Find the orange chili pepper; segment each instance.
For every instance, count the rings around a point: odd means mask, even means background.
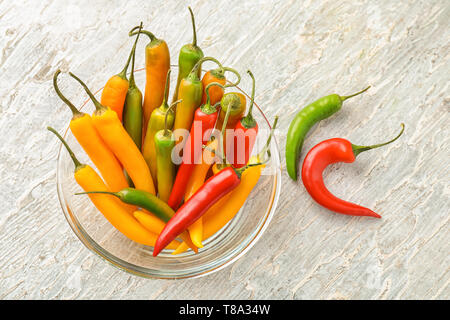
[[[143,130],[142,136],[143,142],[147,132],[147,128],[150,117],[153,110],[161,105],[164,98],[165,82],[168,71],[170,68],[170,53],[167,44],[164,40],[156,38],[151,32],[145,30],[141,30],[140,33],[145,34],[150,37],[150,42],[146,45],[145,52],[145,58],[146,82],[143,107],[144,111]],[[139,33],[134,31],[140,27],[135,27],[129,32],[129,36],[137,35]]]

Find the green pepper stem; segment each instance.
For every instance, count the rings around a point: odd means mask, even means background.
[[[169,88],[168,90],[170,79],[171,69],[169,68],[168,72],[167,72],[165,85],[163,99],[162,105],[163,105],[167,104],[167,100],[168,94]]]
[[[234,73],[236,75],[237,79],[234,83],[232,83],[225,85],[225,88],[231,87],[235,87],[236,86],[240,83],[241,79],[241,77],[237,70],[234,69],[229,67],[223,67],[224,72],[225,71],[228,71]]]
[[[345,100],[355,96],[359,95],[368,90],[371,86],[369,86],[364,89],[356,93],[352,94],[348,96],[342,96],[340,97],[342,101],[346,101]]]
[[[95,97],[84,82],[75,75],[73,73],[69,72],[69,75],[73,78],[78,82],[80,83],[80,84],[84,89],[86,93],[87,93],[91,100],[93,102],[96,109],[96,112],[101,112],[107,109],[103,106]]]
[[[53,128],[49,126],[48,125],[47,130],[48,130],[56,135],[58,138],[63,144],[67,150],[70,156],[73,161],[75,166],[75,170],[84,166],[76,157],[72,150],[67,143],[57,131]]]
[[[179,99],[171,104],[169,108],[167,110],[165,115],[164,126],[164,130],[163,135],[167,137],[169,135],[169,131],[167,127],[167,121],[168,115],[172,110],[174,106],[183,101],[181,100],[183,99]]]
[[[384,146],[391,143],[395,141],[403,134],[405,126],[404,123],[401,123],[402,128],[400,132],[396,137],[389,141],[379,144],[377,144],[369,146],[365,146],[353,145],[352,143],[352,147],[355,157],[361,153],[362,152],[376,148]]]
[[[210,105],[210,99],[209,88],[212,86],[218,86],[222,88],[222,89],[226,89],[224,88],[226,87],[221,84],[216,82],[211,82],[213,83],[210,83],[206,86],[205,91],[206,91],[206,95],[207,99],[205,104]]]
[[[135,87],[134,69],[135,65],[135,55],[136,47],[142,28],[143,25],[141,21],[138,32],[135,42],[132,49],[132,60],[130,77],[129,82],[129,87]]]
[[[231,112],[231,108],[227,108],[227,109],[224,120],[222,125],[221,132],[220,151],[220,156],[222,161],[223,162],[218,164],[218,167],[221,168],[225,167],[227,165],[227,161],[224,150],[225,149],[224,144],[224,139],[227,123]]]
[[[242,175],[243,172],[250,167],[259,166],[265,164],[268,160],[267,158],[265,161],[256,163],[248,164],[245,166],[240,168],[236,168],[232,167],[232,168],[235,172],[239,178],[240,179]]]
[[[270,159],[270,146],[271,140],[273,136],[278,122],[279,116],[277,116],[279,115],[275,116],[274,122],[271,129],[270,133],[265,145],[261,151],[257,154],[257,158],[260,159],[266,154],[264,153],[268,153]],[[263,163],[267,162],[268,158],[265,162]]]
[[[147,35],[150,39],[150,41],[157,39],[154,34],[146,30],[140,30],[140,32],[134,32],[135,30],[140,28],[140,26],[137,26],[130,30],[128,35],[130,36],[130,37],[138,34],[139,33]]]
[[[241,121],[242,125],[246,128],[248,129],[252,128],[256,126],[256,122],[254,118],[253,119],[252,111],[254,103],[255,91],[255,79],[253,73],[249,70],[247,70],[247,73],[251,76],[252,80],[252,89],[250,105],[249,110],[247,114]]]
[[[93,194],[106,194],[115,196],[119,198],[121,198],[119,193],[114,192],[102,191],[90,191],[86,192],[79,192],[74,194],[76,195]]]
[[[139,38],[139,35],[142,28],[142,21],[139,27],[138,35],[128,57],[126,64],[121,72],[118,74],[116,75],[123,79],[127,79],[126,77],[126,73],[131,60],[134,55],[135,50],[138,38]]]
[[[220,68],[224,68],[220,62],[216,59],[212,57],[203,57],[195,64],[190,73],[189,76],[197,75],[198,73],[198,71],[203,62],[208,61],[212,61],[216,63]]]
[[[193,30],[193,40],[192,44],[193,46],[197,46],[197,39],[196,28],[194,15],[192,10],[191,7],[188,7],[190,13],[192,26]]]
[[[53,85],[56,92],[60,99],[71,109],[73,116],[73,118],[76,118],[81,116],[85,114],[81,112],[61,93],[61,92],[57,84],[57,78],[61,72],[59,68],[55,73],[53,77]]]

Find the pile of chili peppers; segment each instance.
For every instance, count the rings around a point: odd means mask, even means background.
[[[85,83],[73,73],[67,72],[85,91],[96,108],[92,114],[82,113],[63,95],[58,86],[59,69],[54,74],[53,85],[57,94],[72,112],[70,130],[98,170],[80,162],[62,137],[53,128],[48,127],[61,141],[69,153],[75,166],[74,178],[84,191],[76,194],[87,194],[96,207],[114,227],[131,240],[153,247],[153,255],[157,256],[164,248],[173,250],[174,255],[191,248],[194,252],[203,247],[202,242],[225,226],[239,211],[255,186],[270,155],[268,149],[277,121],[276,117],[266,145],[256,156],[251,157],[259,126],[252,114],[255,91],[255,77],[248,71],[249,78],[253,81],[251,100],[246,114],[247,102],[245,96],[238,92],[225,92],[228,88],[238,86],[242,76],[234,69],[224,66],[214,57],[206,57],[198,45],[193,11],[189,8],[193,30],[193,42],[183,46],[179,53],[177,82],[172,99],[169,103],[170,79],[171,74],[169,49],[166,42],[143,28],[142,23],[127,34],[135,39],[123,70],[106,81],[99,102]],[[145,48],[145,62],[146,82],[143,94],[136,84],[134,76],[136,44],[143,35],[150,39]],[[217,66],[202,75],[202,67],[205,62],[212,62]],[[228,72],[234,74],[235,83],[226,78]]]
[[[75,165],[74,178],[84,191],[76,194],[87,194],[93,203],[112,225],[131,240],[153,247],[153,255],[157,256],[164,248],[173,250],[172,254],[178,254],[190,248],[195,252],[203,246],[202,242],[217,232],[236,215],[257,183],[265,164],[270,158],[269,145],[278,120],[276,116],[268,141],[260,152],[251,157],[258,132],[258,124],[252,113],[255,93],[255,79],[251,71],[247,71],[253,85],[248,111],[246,97],[240,92],[225,92],[227,88],[238,86],[242,76],[234,69],[224,66],[216,58],[206,57],[198,45],[193,11],[189,8],[193,30],[193,41],[180,49],[178,63],[178,77],[172,99],[169,103],[170,79],[171,74],[169,49],[166,42],[143,28],[142,23],[127,34],[136,39],[123,69],[107,81],[99,102],[84,82],[70,71],[69,75],[86,91],[96,109],[91,115],[79,111],[60,91],[57,82],[60,71],[55,72],[53,82],[54,90],[72,112],[70,130],[98,170],[100,175],[89,165],[81,163],[61,136],[53,128],[47,127],[63,142]],[[391,143],[401,136],[404,124],[398,137],[384,143],[370,146],[355,145],[344,139],[336,138],[323,141],[311,149],[305,157],[301,172],[303,184],[314,200],[328,209],[345,215],[381,217],[370,209],[339,199],[330,193],[323,182],[322,173],[328,165],[337,162],[353,162],[359,153]],[[300,110],[289,126],[286,143],[286,165],[288,174],[293,180],[297,180],[300,155],[304,139],[312,126],[340,110],[344,101],[367,91],[370,87],[348,96],[333,94],[323,97]],[[150,39],[145,48],[145,61],[146,81],[143,95],[135,83],[134,74],[136,45],[142,34]],[[212,62],[218,66],[202,75],[202,67],[205,62]],[[233,73],[236,79],[233,83],[225,77],[227,72]],[[129,79],[127,73],[131,63]]]

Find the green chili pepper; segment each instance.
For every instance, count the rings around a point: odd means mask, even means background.
[[[174,113],[171,109],[169,112],[169,106],[167,103],[167,99],[171,70],[169,69],[166,76],[166,81],[163,101],[160,107],[154,109],[151,114],[148,124],[147,131],[146,133],[142,150],[143,155],[150,169],[151,175],[156,186],[157,182],[157,175],[156,152],[154,140],[155,135],[158,130],[164,129],[166,117],[167,119],[167,127],[171,129],[174,123]],[[168,117],[165,115],[168,114]]]
[[[135,43],[132,50],[132,62],[131,73],[129,79],[129,86],[125,102],[123,114],[123,123],[126,130],[129,134],[135,143],[138,148],[141,149],[142,141],[142,119],[143,115],[142,102],[142,94],[135,82],[134,74],[135,56],[135,52],[136,46],[140,33],[142,27],[142,23],[141,23]]]
[[[124,127],[138,148],[141,149],[142,141],[142,122],[143,117],[142,98],[142,94],[135,82],[134,74],[135,56],[135,51],[136,47],[142,27],[142,22],[139,27],[138,34],[132,49],[132,61],[131,72],[129,80],[129,86],[126,97],[123,112],[123,123]],[[135,187],[130,177],[125,170],[125,176],[130,186]]]
[[[188,8],[190,12],[193,30],[193,42],[189,44],[184,45],[180,50],[178,62],[179,71],[178,76],[177,82],[172,101],[178,100],[178,90],[180,83],[182,79],[186,78],[198,61],[204,56],[203,52],[200,47],[197,46],[197,39],[195,23],[194,15],[191,8],[189,6]],[[197,75],[199,78],[201,74],[201,68],[198,68]]]
[[[99,193],[112,195],[118,198],[125,203],[134,205],[142,208],[149,211],[166,223],[170,220],[175,213],[173,209],[166,203],[151,193],[133,188],[125,188],[117,192],[99,191],[94,191],[75,193],[76,195],[87,194],[94,194]],[[188,233],[186,231],[179,235],[182,240],[187,242],[188,246],[196,252],[198,252],[198,248],[193,244]]]
[[[332,94],[319,99],[300,110],[290,124],[287,135],[286,144],[286,165],[288,174],[294,181],[297,180],[298,170],[298,163],[302,146],[306,135],[313,125],[322,120],[329,117],[341,109],[342,103],[347,99],[363,93],[370,88],[370,86],[350,96],[340,96],[336,94]]]
[[[175,178],[175,165],[171,157],[175,142],[172,132],[167,125],[167,120],[169,112],[166,112],[164,129],[157,132],[154,137],[156,152],[157,174],[158,197],[165,202],[168,202]],[[181,100],[178,100],[169,107],[171,109]]]

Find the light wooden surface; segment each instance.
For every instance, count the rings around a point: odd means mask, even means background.
[[[373,144],[394,136],[404,121],[406,128],[404,136],[395,144],[360,155],[354,164],[335,164],[325,171],[325,182],[336,195],[372,208],[384,217],[380,220],[351,217],[334,214],[316,205],[307,194],[301,182],[293,183],[283,171],[282,193],[275,217],[261,240],[242,258],[226,269],[200,279],[176,281],[142,279],[114,268],[86,249],[73,234],[63,216],[57,198],[55,182],[57,142],[44,128],[50,124],[62,131],[68,124],[71,112],[56,98],[50,79],[57,68],[74,71],[93,88],[100,88],[111,75],[120,71],[131,46],[127,31],[142,20],[146,27],[168,42],[175,63],[179,47],[192,39],[187,5],[182,1],[0,1],[0,169],[1,175],[0,204],[0,299],[132,299],[221,299],[449,299],[449,144],[450,4],[447,0],[409,1],[190,1],[196,15],[199,43],[206,53],[243,72],[250,67],[257,80],[257,99],[270,119],[280,114],[280,128],[285,128],[303,105],[329,93],[349,94],[372,84],[368,93],[346,102],[339,113],[315,127],[304,145],[304,150],[329,137],[344,137],[357,144]],[[78,106],[86,97],[68,79],[61,81],[61,88]],[[284,164],[285,130],[280,130],[277,136]],[[143,41],[136,59],[143,65]],[[244,76],[244,89],[251,86]]]

